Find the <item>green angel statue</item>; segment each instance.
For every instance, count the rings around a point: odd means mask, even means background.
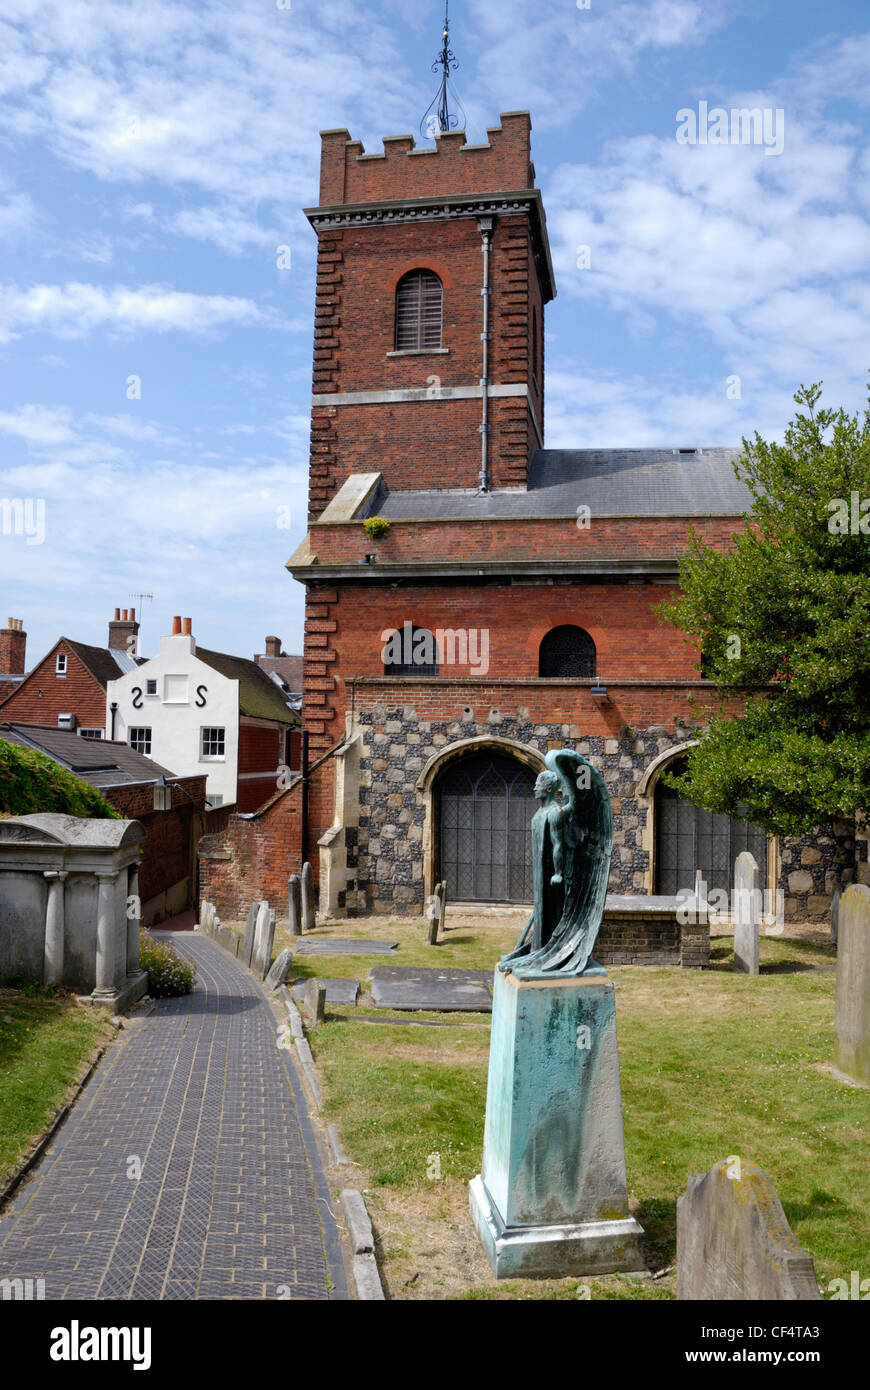
[[[535,786],[535,796],[542,802],[531,821],[534,878],[534,910],[514,950],[500,960],[499,969],[525,979],[605,973],[590,957],[603,916],[612,852],[612,818],[608,790],[596,769],[573,749],[550,750]]]

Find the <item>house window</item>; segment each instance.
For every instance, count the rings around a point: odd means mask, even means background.
[[[148,679],[146,682],[146,696],[151,697],[156,697],[158,694],[158,681],[155,679]]]
[[[201,756],[202,760],[225,758],[225,728],[206,727],[201,730]]]
[[[95,740],[102,740],[104,737],[104,731],[100,728],[80,728],[78,731],[79,736],[83,738]]]
[[[135,751],[150,756],[151,752],[152,730],[150,727],[130,727],[128,734],[128,744]]]
[[[427,270],[417,270],[409,273],[400,280],[396,293],[396,315],[395,346],[397,351],[428,351],[442,348],[442,285],[437,275]]]
[[[67,673],[67,666],[68,658],[66,653],[58,653],[56,657],[56,676],[65,676]]]
[[[539,654],[539,677],[571,679],[596,677],[596,648],[593,640],[585,630],[572,625],[561,625],[547,633],[541,643]]]
[[[206,799],[206,808],[213,808],[222,806],[224,802],[224,798],[222,794],[217,794],[209,793]]]

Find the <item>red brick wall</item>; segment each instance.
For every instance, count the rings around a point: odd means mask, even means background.
[[[478,385],[482,374],[482,262],[480,233],[474,218],[441,222],[321,231],[318,250],[313,389],[316,394],[363,391],[432,390]],[[316,517],[350,473],[379,470],[393,490],[411,490],[423,487],[476,487],[480,469],[482,400],[425,399],[413,402],[317,406],[312,410],[310,511]],[[528,218],[520,215],[497,219],[492,240],[489,379],[495,384],[530,385],[530,310],[537,307],[539,343],[543,337],[543,301],[533,256]],[[413,268],[430,268],[443,284],[444,344],[448,352],[389,357],[395,345],[395,292],[400,277]],[[490,400],[490,470],[492,486],[524,486],[529,459],[538,445],[527,402],[519,397]],[[539,424],[543,422],[543,373],[534,400]]]
[[[442,134],[435,147],[413,152],[413,137],[400,137],[384,141],[384,154],[365,156],[362,141],[351,141],[346,129],[322,133],[320,206],[472,193],[519,191],[534,186],[534,174],[530,159],[531,118],[526,112],[502,114],[500,127],[488,130],[489,146],[464,148],[466,137],[464,131]]]
[[[283,731],[259,725],[246,723],[243,718],[240,724],[239,737],[238,773],[264,772],[270,774],[274,784],[279,764]]]
[[[2,704],[2,720],[56,727],[58,714],[69,712],[76,714],[79,727],[106,728],[106,692],[81,662],[66,642],[62,642],[39,663],[30,675]],[[55,670],[56,655],[60,652],[67,653],[67,674],[63,677],[57,676]]]
[[[178,786],[172,786],[172,810],[157,813],[153,808],[153,785],[109,788],[102,792],[106,799],[124,818],[139,820],[148,832],[139,871],[139,894],[143,904],[185,879],[189,880],[189,903],[193,903],[194,891],[195,850],[202,833],[202,823],[197,807],[204,808],[206,780],[205,775],[180,779],[180,785],[195,799],[196,807]]]
[[[242,820],[233,815],[225,832],[202,841],[200,848],[200,897],[216,904],[218,915],[225,920],[244,920],[251,902],[266,898],[282,917],[286,914],[287,885],[290,875],[301,871],[300,841],[301,825],[301,782],[297,781],[279,795],[254,820]],[[316,874],[319,867],[316,840],[312,835],[308,857]]]

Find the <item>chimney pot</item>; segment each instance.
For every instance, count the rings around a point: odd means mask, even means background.
[[[130,621],[135,623],[136,617],[136,611],[134,607],[129,610]]]
[[[114,611],[114,621],[120,621],[120,610],[117,606]]]
[[[182,635],[192,635],[192,621],[190,617],[186,617],[183,619],[182,630]]]
[[[23,675],[25,671],[26,643],[26,634],[23,630],[23,619],[8,618],[7,623],[7,628],[0,632],[0,673],[7,675]]]
[[[181,635],[182,629],[182,621],[180,616],[174,616],[172,623],[172,635]]]

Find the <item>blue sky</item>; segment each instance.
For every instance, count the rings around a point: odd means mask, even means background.
[[[250,657],[272,631],[301,651],[303,591],[282,568],[304,531],[315,240],[300,209],[317,201],[319,129],[345,126],[373,152],[383,136],[415,131],[434,92],[443,0],[362,4],[338,0],[148,0],[0,0],[0,498],[45,499],[45,542],[0,533],[0,615],[24,618],[30,665],[62,634],[102,644],[110,612],[144,591],[142,649],[151,654],[174,614],[190,615],[202,645]],[[547,317],[548,387],[547,442],[550,446],[731,445],[748,433],[781,434],[799,382],[824,379],[827,402],[862,409],[870,357],[870,140],[870,10],[857,0],[592,0],[587,10],[572,0],[453,0],[450,22],[470,140],[480,141],[501,110],[531,109],[536,173],[546,204],[559,293]],[[770,156],[761,145],[678,144],[677,111],[763,106],[784,112],[784,149]],[[291,268],[278,269],[278,247],[290,246]],[[589,268],[577,268],[579,245],[590,247]],[[130,377],[141,379],[141,398],[130,397]]]

